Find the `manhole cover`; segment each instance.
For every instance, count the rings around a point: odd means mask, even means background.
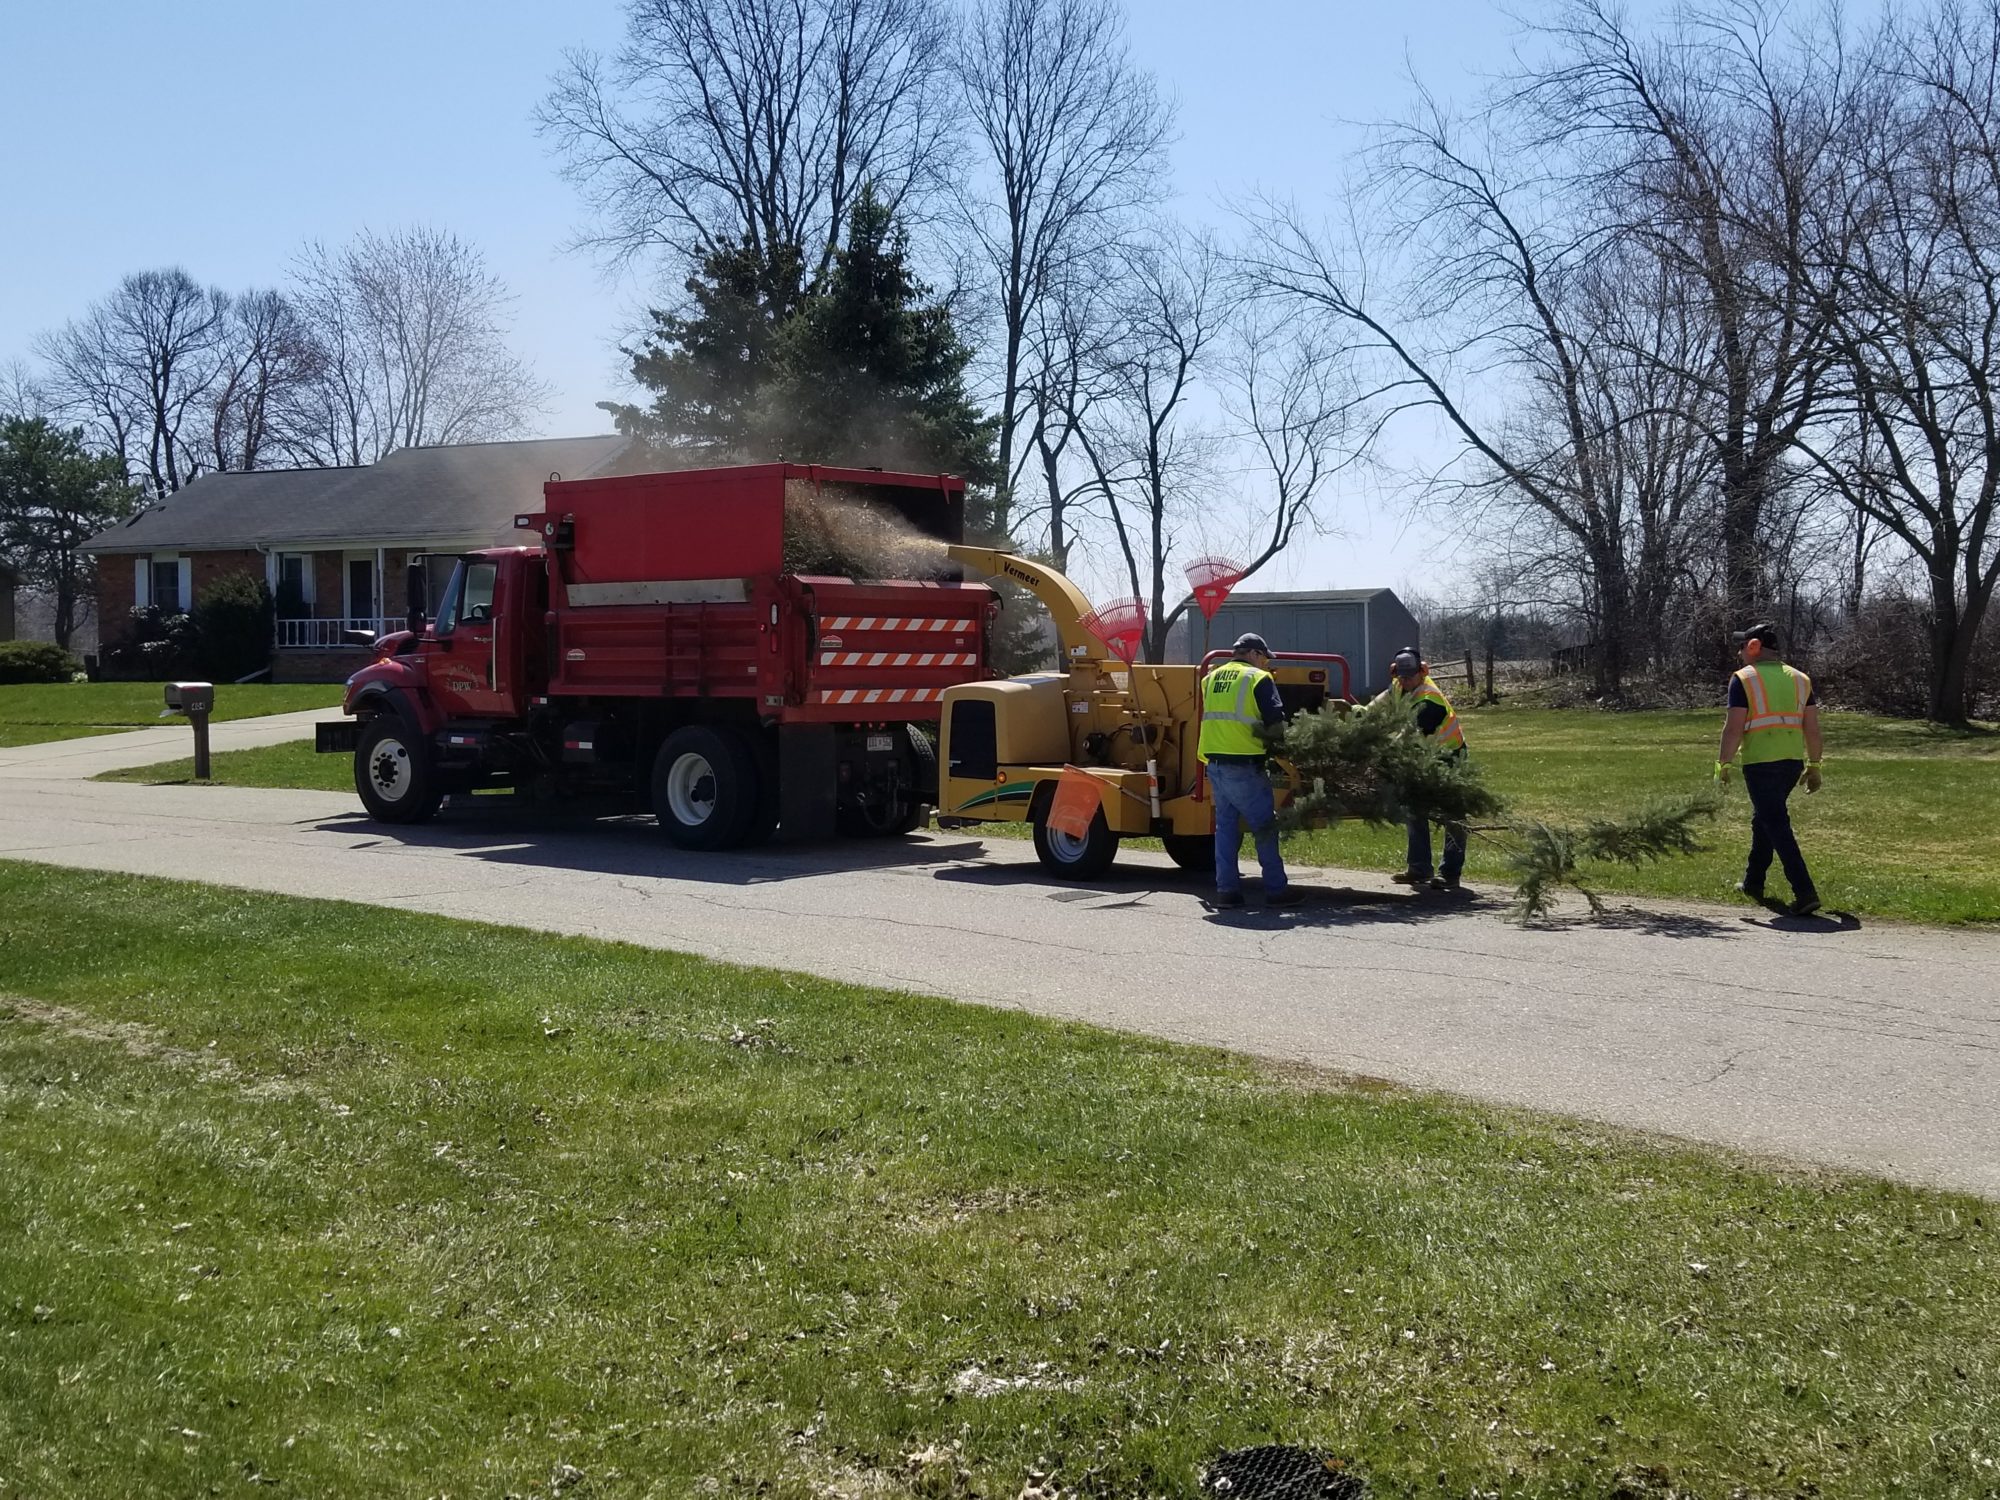
[[[1304,1448],[1286,1445],[1268,1445],[1220,1453],[1202,1477],[1203,1493],[1233,1500],[1365,1500],[1367,1486],[1358,1476],[1347,1471],[1343,1460]]]

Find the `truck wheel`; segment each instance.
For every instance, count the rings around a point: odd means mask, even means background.
[[[1183,870],[1195,873],[1211,873],[1215,867],[1215,847],[1212,835],[1169,835],[1162,837],[1165,850],[1171,860]]]
[[[1081,839],[1049,828],[1045,812],[1034,821],[1033,834],[1037,856],[1044,867],[1061,878],[1085,880],[1097,878],[1107,871],[1115,859],[1119,842],[1118,836],[1110,831],[1101,808],[1094,816],[1085,836]]]
[[[410,824],[426,821],[436,813],[443,795],[427,738],[411,730],[401,716],[386,714],[373,718],[363,727],[355,754],[354,779],[358,794],[371,817],[380,822]]]
[[[697,725],[683,727],[667,737],[655,761],[652,779],[653,807],[661,827],[679,848],[710,851],[737,847],[747,839],[759,808],[759,781],[754,754],[742,736],[728,729]]]

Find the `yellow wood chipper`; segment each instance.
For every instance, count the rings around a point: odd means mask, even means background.
[[[1028,822],[1043,867],[1065,878],[1093,879],[1111,866],[1123,837],[1158,836],[1174,862],[1191,871],[1213,868],[1213,810],[1198,752],[1202,679],[1227,652],[1214,652],[1201,665],[1126,663],[1089,626],[1091,603],[1067,577],[1045,565],[1004,551],[955,544],[949,554],[965,565],[1024,588],[1046,607],[1055,625],[1061,665],[1052,671],[953,686],[944,693],[937,811],[941,820]],[[1350,700],[1347,662],[1342,657],[1279,652],[1271,663],[1288,715]],[[1081,836],[1052,826],[1050,816],[1065,770],[1097,782],[1100,807]],[[1272,764],[1279,805],[1290,797],[1287,767]]]

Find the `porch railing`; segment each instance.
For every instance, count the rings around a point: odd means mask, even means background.
[[[349,618],[324,618],[280,619],[276,621],[276,646],[280,649],[319,649],[340,648],[351,644],[343,639],[343,632],[352,629],[368,630],[379,635],[392,628],[400,628],[400,621],[393,622],[383,617],[353,617]]]

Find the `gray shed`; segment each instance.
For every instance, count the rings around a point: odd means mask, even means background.
[[[1365,589],[1231,594],[1206,630],[1210,649],[1227,649],[1242,632],[1262,634],[1273,651],[1331,652],[1347,658],[1356,697],[1372,696],[1388,687],[1388,661],[1398,650],[1419,645],[1417,622],[1391,589]],[[1202,651],[1204,621],[1192,605],[1169,632],[1167,660],[1183,662],[1198,661]]]

